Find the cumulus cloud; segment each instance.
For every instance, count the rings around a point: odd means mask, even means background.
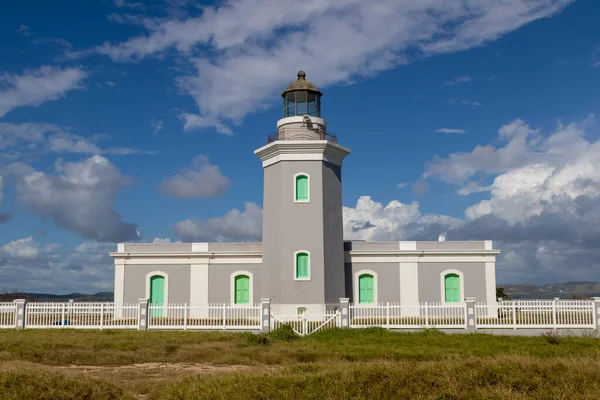
[[[248,114],[272,105],[279,91],[294,78],[293,73],[301,68],[309,72],[309,77],[321,86],[347,82],[363,77],[369,77],[414,59],[472,48],[490,42],[533,21],[555,15],[574,0],[546,0],[533,2],[529,0],[482,1],[460,0],[430,0],[415,2],[384,0],[375,3],[365,0],[311,0],[300,2],[288,0],[254,0],[250,1],[227,1],[216,6],[202,7],[200,16],[188,16],[176,19],[159,20],[148,17],[143,24],[149,32],[120,43],[106,42],[94,48],[77,52],[73,55],[103,54],[118,62],[136,61],[149,57],[162,56],[173,50],[192,65],[192,71],[176,79],[180,89],[193,97],[199,110],[183,117],[186,129],[214,126],[224,133]]]
[[[208,219],[204,221],[195,221],[191,219],[187,219],[176,223],[173,227],[174,232],[183,242],[196,241],[240,241],[244,240],[249,241],[260,240],[262,236],[262,210],[257,204],[250,202],[245,202],[245,208],[242,212],[238,209],[233,209],[222,217]]]
[[[114,279],[113,262],[108,252],[117,250],[115,245],[90,241],[81,243],[73,248],[64,248],[52,243],[44,245],[38,243],[33,237],[16,240],[0,246],[0,293],[15,290],[34,292],[59,293],[63,294],[72,292],[95,293],[101,291],[112,291]]]
[[[166,178],[161,182],[160,189],[163,193],[172,196],[182,198],[197,198],[216,197],[225,193],[231,184],[230,180],[222,174],[218,166],[210,164],[208,158],[204,155],[199,155],[194,158],[191,168],[182,169],[179,173]]]
[[[56,174],[51,175],[36,171],[26,170],[15,173],[19,201],[43,219],[49,219],[59,226],[81,235],[86,238],[101,241],[114,242],[137,239],[139,237],[136,224],[124,222],[119,214],[114,210],[115,198],[118,190],[128,183],[113,164],[102,156],[95,155],[81,162],[58,162],[55,166]]]
[[[157,135],[164,127],[164,121],[160,120],[156,120],[154,117],[151,121],[150,125],[151,125],[153,131],[153,135]]]
[[[23,36],[26,37],[30,36],[30,31],[29,33],[30,28],[28,26],[24,25],[20,25],[18,29],[17,28],[17,33],[18,33]]]
[[[3,191],[4,183],[4,179],[2,175],[0,175],[0,206],[2,205],[2,201],[4,196]],[[2,213],[0,211],[0,223],[6,222],[10,220],[11,219],[11,215],[10,214]]]
[[[64,68],[48,66],[43,66],[34,70],[29,69],[24,71],[21,75],[8,73],[0,74],[0,118],[10,111],[18,107],[25,106],[36,106],[48,101],[55,100],[62,97],[68,92],[75,89],[79,89],[83,87],[82,82],[87,76],[87,72],[79,68]]]

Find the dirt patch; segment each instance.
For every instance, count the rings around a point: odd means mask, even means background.
[[[138,364],[134,364],[118,366],[83,366],[79,365],[59,366],[51,367],[57,370],[66,370],[75,371],[83,373],[111,373],[136,372],[145,374],[162,373],[166,372],[185,373],[231,372],[236,372],[250,369],[251,367],[243,365],[215,365],[187,363],[142,363]]]

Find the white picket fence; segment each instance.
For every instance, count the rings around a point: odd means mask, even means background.
[[[270,329],[275,329],[287,324],[299,335],[307,335],[317,331],[341,327],[343,317],[350,328],[380,327],[388,329],[467,329],[468,321],[474,320],[477,329],[525,329],[530,328],[553,329],[569,328],[576,329],[597,329],[599,323],[594,300],[518,300],[500,302],[491,305],[482,303],[471,304],[471,312],[475,315],[469,315],[467,303],[421,303],[417,305],[402,305],[398,303],[358,304],[349,304],[345,315],[340,309],[319,314],[310,314],[279,315],[270,311]],[[147,318],[147,330],[221,330],[226,331],[261,330],[261,304],[242,305],[218,304],[192,305],[185,304],[149,305],[147,315],[139,315],[144,303],[125,304],[121,305],[110,302],[99,303],[83,302],[27,302],[24,314],[25,329],[47,328],[104,329],[140,329]],[[0,329],[15,329],[17,324],[17,303],[0,303]]]
[[[205,330],[260,330],[261,326],[261,304],[247,305],[230,305],[225,303],[217,304],[209,304],[196,306],[183,303],[182,304],[154,305],[149,306],[148,329]]]
[[[351,328],[378,327],[382,327],[390,329],[443,328],[465,328],[466,324],[466,303],[447,304],[426,302],[413,306],[400,305],[399,303],[382,303],[371,305],[366,305],[362,304],[356,305],[350,305],[350,315],[349,324]]]

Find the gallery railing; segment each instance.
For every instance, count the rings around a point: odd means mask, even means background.
[[[267,144],[280,140],[325,140],[334,143],[338,143],[338,138],[336,134],[323,130],[301,129],[292,129],[288,128],[284,129],[282,129],[267,136]]]

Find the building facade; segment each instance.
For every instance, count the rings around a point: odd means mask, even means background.
[[[386,302],[414,305],[425,302],[458,303],[469,297],[491,304],[496,301],[495,259],[499,251],[492,248],[492,241],[419,241],[383,242],[345,241],[343,237],[342,206],[342,163],[351,151],[340,145],[337,136],[328,132],[326,122],[321,115],[321,93],[300,70],[297,79],[283,92],[284,114],[277,124],[277,132],[267,138],[267,144],[255,151],[264,168],[263,243],[121,243],[112,255],[115,265],[115,303],[130,303],[146,297],[154,304],[183,303],[200,305],[210,303],[255,304],[262,298],[270,298],[272,310],[284,314],[295,314],[302,311],[321,313],[331,304],[338,304],[340,298],[348,298],[354,304],[369,304]]]

